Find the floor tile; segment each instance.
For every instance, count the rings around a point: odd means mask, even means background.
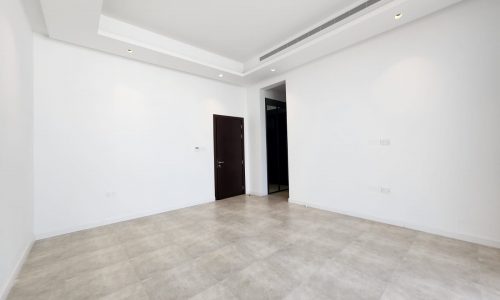
[[[292,246],[286,248],[276,252],[265,260],[273,271],[284,276],[288,276],[297,284],[306,281],[314,272],[318,270],[327,259],[327,257],[323,257],[306,250],[301,247],[297,247],[292,245]]]
[[[105,249],[84,253],[55,261],[51,264],[32,266],[25,266],[18,280],[19,284],[30,285],[36,286],[39,281],[44,282],[48,286],[55,283],[61,284],[63,280],[71,278],[83,272],[92,271],[111,265],[128,260],[127,256],[123,249],[119,246],[114,246]]]
[[[64,273],[68,279],[69,278],[74,277],[80,273],[100,269],[104,267],[129,260],[123,248],[119,246],[112,247],[72,257],[64,261],[59,262],[59,264],[63,265],[65,269]]]
[[[204,237],[197,240],[193,242],[183,246],[185,250],[192,258],[196,258],[221,248],[232,242],[220,239],[215,236],[210,236],[208,237]]]
[[[98,299],[103,300],[149,300],[149,297],[142,283],[137,283],[128,286],[124,288],[112,293]]]
[[[319,300],[326,300],[331,299],[327,296],[319,293],[319,292],[305,284],[303,284],[296,288],[289,294],[283,299],[288,300],[312,300],[310,299]]]
[[[500,264],[500,249],[493,248],[484,246],[478,246],[478,252],[479,260],[484,263],[491,264]]]
[[[365,272],[368,269],[364,268],[362,272],[358,269],[352,269],[348,264],[332,259],[324,264],[320,270],[312,275],[308,281],[308,285],[319,293],[333,299],[379,299],[383,293],[388,282],[371,273]]]
[[[77,276],[67,280],[64,284],[64,299],[70,300],[77,299],[94,299],[114,293],[128,286],[139,282],[132,266],[127,262],[117,264],[94,271],[83,273]]]
[[[18,300],[24,299],[28,300],[35,299],[63,299],[64,291],[64,280],[62,279],[55,280],[51,278],[45,277],[42,277],[34,279],[29,279],[17,280],[17,281],[11,290],[8,297],[9,300]]]
[[[371,299],[469,299],[500,300],[500,250],[398,227],[288,203],[288,193],[279,193],[265,197],[241,196],[55,237],[36,242],[9,295],[8,300],[136,299],[140,300],[171,299]]]
[[[24,266],[27,269],[41,267],[52,264],[64,259],[94,251],[116,246],[118,242],[114,235],[104,234],[96,236],[88,236],[80,232],[77,232],[77,236],[81,236],[81,239],[76,239],[70,236],[66,235],[62,238],[53,238],[55,241],[42,240],[40,247],[37,240]]]
[[[253,237],[250,237],[241,239],[234,243],[239,246],[238,247],[246,249],[249,252],[256,258],[261,259],[269,256],[275,252],[288,246],[290,244],[286,241],[287,240],[283,241],[272,236],[264,234]]]
[[[266,262],[262,261],[258,261],[223,281],[222,284],[228,288],[240,299],[278,299],[283,298],[293,290],[294,284],[292,278],[283,276],[283,274],[279,274]]]
[[[158,228],[154,222],[145,220],[142,218],[134,220],[118,223],[113,225],[113,230],[114,234],[118,239],[119,241],[124,242],[130,240],[144,238],[148,236],[156,234],[160,232],[159,228]]]
[[[217,280],[221,280],[251,264],[256,259],[250,252],[235,244],[230,244],[205,255],[204,255],[196,259],[197,264],[212,274]]]
[[[493,290],[486,287],[480,286],[479,288],[481,291],[482,299],[485,300],[500,300],[500,291]]]
[[[205,290],[216,283],[217,281],[210,273],[202,268],[195,262],[190,262],[172,269],[154,274],[152,277],[142,281],[151,300],[178,299],[186,299],[195,295]]]
[[[489,289],[500,293],[500,264],[486,263],[482,262],[484,263],[481,263],[480,276],[479,283],[483,286]]]
[[[232,293],[231,293],[229,289],[225,287],[221,284],[217,284],[212,286],[198,294],[189,299],[192,300],[237,300],[238,298]]]
[[[477,284],[466,282],[461,283],[455,282],[451,284],[444,279],[442,280],[419,278],[412,277],[396,274],[393,279],[386,289],[381,299],[388,300],[411,299],[419,300],[458,299],[481,299],[482,295],[480,288]]]
[[[415,256],[412,254],[407,256],[392,277],[391,282],[384,295],[384,299],[397,299],[397,297],[410,297],[418,299],[457,299],[460,297],[465,297],[462,299],[480,299],[481,295],[479,280],[480,276],[479,271],[475,266],[456,263],[441,259],[441,257],[423,256]]]
[[[457,240],[419,232],[410,250],[411,254],[423,256],[432,256],[437,260],[441,260],[456,264],[471,265],[477,264],[479,247],[474,244]]]
[[[164,233],[159,233],[151,235],[142,238],[125,241],[125,242],[121,244],[124,249],[129,257],[132,258],[142,254],[154,251],[165,247],[173,244]]]
[[[141,279],[145,279],[149,277],[154,273],[172,268],[190,260],[191,258],[183,249],[175,245],[171,245],[151,252],[148,252],[130,259],[131,264],[133,265],[138,277]]]

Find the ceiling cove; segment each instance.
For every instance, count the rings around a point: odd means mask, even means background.
[[[363,0],[359,1],[345,0],[278,0],[274,1],[260,0],[241,2],[230,0],[216,0],[212,1],[196,0],[182,1],[168,0],[22,0],[34,30],[51,38],[108,53],[237,85],[248,85],[274,76],[377,35],[404,25],[463,0]]]

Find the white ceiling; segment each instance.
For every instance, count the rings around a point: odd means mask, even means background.
[[[237,85],[248,85],[277,75],[382,33],[399,27],[463,0],[383,0],[341,21],[262,61],[257,58],[266,52],[359,5],[367,0],[254,0],[250,1],[236,0],[21,0],[27,8],[27,12],[34,30],[51,38],[116,55]],[[403,18],[395,20],[394,15],[403,12]]]
[[[244,62],[256,56],[291,37],[295,34],[338,12],[358,1],[348,0],[254,0],[248,1],[234,0],[103,0],[103,14],[111,17],[152,31],[235,60]]]

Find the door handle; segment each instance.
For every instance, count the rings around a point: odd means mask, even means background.
[[[224,161],[217,161],[218,164],[224,164]]]

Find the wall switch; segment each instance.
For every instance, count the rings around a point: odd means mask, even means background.
[[[380,190],[381,193],[385,194],[389,194],[391,193],[391,189],[386,187],[381,187]]]
[[[383,146],[390,146],[391,144],[391,140],[389,139],[380,139],[380,145]]]

